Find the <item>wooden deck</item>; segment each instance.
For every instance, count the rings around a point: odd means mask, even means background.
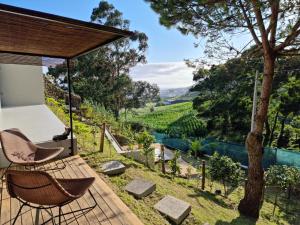
[[[62,219],[68,219],[67,224],[78,225],[94,225],[98,224],[105,225],[142,225],[142,222],[137,217],[120,199],[98,175],[87,164],[80,156],[75,156],[64,159],[64,161],[67,165],[65,169],[50,173],[57,178],[66,178],[87,177],[94,176],[96,179],[91,189],[90,189],[97,202],[97,207],[83,216],[77,216],[73,214],[69,214]],[[0,225],[10,225],[13,221],[20,205],[16,199],[10,198],[5,187],[5,183],[1,189],[2,183],[0,186],[0,191],[2,195],[2,202],[0,202]],[[62,209],[64,213],[93,205],[93,201],[88,192],[85,196],[63,207]],[[35,210],[25,206],[22,211],[22,215],[17,220],[16,224],[21,225],[27,225],[34,224],[35,220]],[[40,224],[49,219],[48,213],[42,210],[39,222]],[[55,216],[59,210],[55,209],[51,211]],[[50,164],[57,165],[61,163],[59,160]],[[46,224],[53,224],[50,222]],[[65,222],[61,224],[66,224]],[[1,170],[0,174],[2,174]]]

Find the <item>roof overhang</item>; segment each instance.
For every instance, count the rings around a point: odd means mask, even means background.
[[[100,47],[116,40],[133,35],[133,33],[129,31],[78,20],[41,12],[31,10],[2,4],[0,2],[0,53],[10,53],[24,55],[71,59],[84,54]]]

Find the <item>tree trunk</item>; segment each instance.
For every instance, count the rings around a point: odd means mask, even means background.
[[[125,116],[125,122],[127,119],[127,108],[125,106],[124,110]]]
[[[259,105],[258,110],[255,117],[255,126],[254,130],[249,132],[246,141],[246,147],[248,151],[248,159],[249,163],[248,172],[248,181],[246,185],[244,198],[240,202],[238,208],[240,213],[254,218],[258,218],[260,209],[264,183],[263,178],[264,174],[262,165],[263,149],[262,143],[263,139],[263,131],[265,122],[267,117],[269,102],[272,86],[274,72],[275,62],[275,57],[273,53],[266,53],[264,56],[264,75],[263,79]]]
[[[271,130],[270,125],[268,120],[269,120],[267,117],[265,125],[266,127],[266,131],[264,140],[263,145],[263,146],[267,146],[269,142],[271,133]]]
[[[277,111],[275,116],[274,123],[272,128],[270,138],[268,146],[269,144],[269,148],[270,147],[273,141],[274,137],[274,133],[276,126],[279,112]]]
[[[277,147],[284,147],[283,138],[284,131],[285,125],[285,123],[286,117],[284,117],[281,122],[281,127],[279,136],[277,142]]]
[[[115,117],[118,122],[119,119],[119,110],[117,109],[116,108],[113,112]]]
[[[277,204],[278,198],[278,190],[275,195],[275,200],[273,209],[272,214],[273,218],[274,217]]]

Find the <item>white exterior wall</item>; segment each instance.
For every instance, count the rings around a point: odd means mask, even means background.
[[[44,83],[42,73],[42,67],[40,66],[19,65],[11,64],[0,64],[0,85],[1,103],[2,107],[11,107],[20,106],[35,105],[44,104]]]

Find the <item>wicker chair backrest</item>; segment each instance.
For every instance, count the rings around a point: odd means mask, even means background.
[[[17,197],[27,202],[41,205],[58,206],[65,204],[65,203],[74,200],[73,196],[68,193],[58,182],[47,173],[43,171],[28,171],[8,170],[6,173],[6,179],[8,191],[11,197]]]
[[[35,146],[19,129],[15,128],[11,129],[8,129],[0,132],[0,140],[5,157],[11,162],[16,163],[22,163],[30,161],[34,161],[35,154],[36,150],[37,150]]]

